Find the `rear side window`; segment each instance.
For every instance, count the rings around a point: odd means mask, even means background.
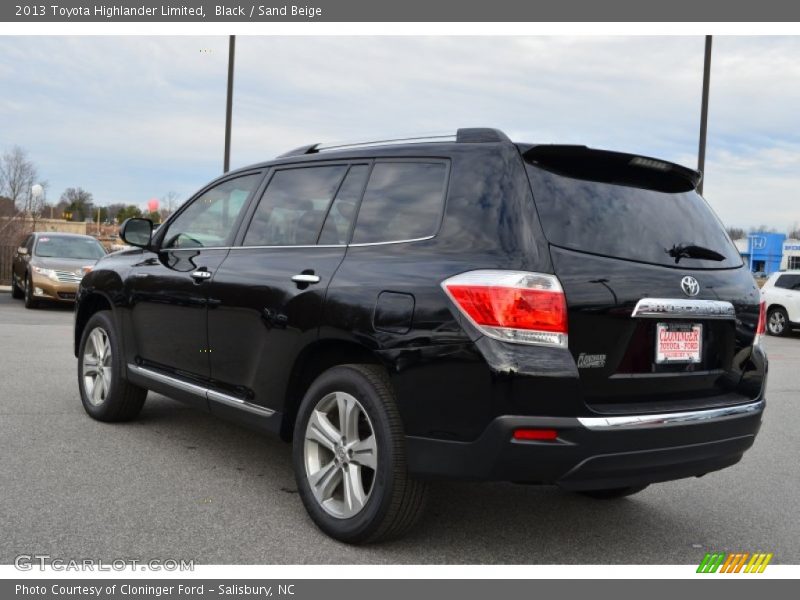
[[[800,290],[800,275],[782,275],[778,277],[774,285],[776,287],[780,288],[796,290]]]
[[[729,240],[721,224],[703,198],[694,191],[671,192],[568,177],[528,164],[527,168],[532,185],[536,207],[546,236],[550,243],[563,248],[607,256],[661,265],[695,268],[729,268],[742,266],[741,256]],[[709,249],[720,260],[683,256],[676,264],[675,248],[690,247]]]
[[[315,245],[332,200],[348,167],[340,165],[289,169],[277,171],[272,178],[253,216],[243,242],[244,246],[274,246]]]
[[[358,214],[352,243],[373,243],[410,240],[432,236],[437,232],[440,224],[444,203],[447,168],[442,162],[378,162],[373,169]]]

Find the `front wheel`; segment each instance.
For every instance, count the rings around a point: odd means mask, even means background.
[[[596,499],[617,499],[635,494],[643,490],[649,486],[646,485],[639,486],[632,486],[617,488],[592,490],[580,491],[579,494]]]
[[[789,330],[789,322],[788,315],[783,308],[771,308],[768,314],[767,321],[767,330],[771,335],[778,336],[786,336]]]
[[[21,299],[24,297],[24,293],[22,289],[17,286],[14,274],[12,272],[11,281],[11,293],[13,299]]]
[[[347,543],[365,543],[398,536],[411,528],[421,514],[427,489],[424,483],[411,479],[407,471],[403,428],[395,402],[393,389],[386,373],[378,366],[353,364],[334,367],[320,375],[311,385],[300,406],[294,431],[293,462],[299,493],[307,511],[318,527],[329,536]]]
[[[122,351],[122,345],[115,328],[110,311],[99,311],[90,318],[86,325],[81,338],[78,357],[78,380],[82,403],[86,412],[94,419],[110,422],[131,420],[139,414],[146,398],[147,390],[132,384],[125,378],[125,368]]]
[[[38,302],[34,296],[34,287],[31,275],[29,273],[26,277],[26,282],[24,290],[24,304],[27,309],[33,309],[38,307]]]

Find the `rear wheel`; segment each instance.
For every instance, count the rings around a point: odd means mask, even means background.
[[[409,478],[406,465],[404,434],[391,383],[383,370],[373,365],[353,365],[332,367],[316,379],[306,394],[299,410],[294,434],[293,461],[299,493],[309,514],[319,528],[330,536],[347,543],[371,542],[401,535],[415,523],[421,512],[426,494],[426,484]]]
[[[29,273],[26,277],[26,281],[24,291],[24,303],[25,307],[29,309],[33,309],[38,307],[38,301],[34,297],[34,288],[32,278]]]
[[[116,332],[110,311],[99,311],[90,318],[83,332],[79,348],[78,375],[79,388],[84,409],[94,419],[110,422],[131,420],[138,415],[145,401],[147,390],[131,384],[125,377],[125,368],[120,340]]]
[[[789,322],[788,315],[784,309],[779,307],[777,307],[769,310],[767,321],[767,330],[771,335],[778,336],[784,336],[788,334],[789,330]]]
[[[641,486],[632,486],[617,488],[593,490],[580,491],[579,494],[596,499],[614,499],[629,496],[637,493],[648,487],[646,484]]]
[[[11,282],[11,290],[12,298],[17,299],[21,299],[24,297],[24,293],[22,289],[17,286],[14,275],[12,273]]]

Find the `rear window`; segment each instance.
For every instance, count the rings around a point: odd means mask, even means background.
[[[563,248],[618,258],[661,265],[695,268],[729,268],[742,266],[742,258],[729,239],[720,222],[703,198],[694,191],[671,192],[575,178],[559,174],[528,164],[527,168],[532,185],[536,207],[546,236],[550,243]],[[708,249],[719,255],[720,260],[682,256],[678,262],[669,252],[677,247],[691,247]]]

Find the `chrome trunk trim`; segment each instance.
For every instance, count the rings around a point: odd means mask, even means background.
[[[711,300],[658,298],[644,298],[638,301],[631,315],[632,318],[690,319],[735,319],[735,310],[732,304],[726,301]]]

